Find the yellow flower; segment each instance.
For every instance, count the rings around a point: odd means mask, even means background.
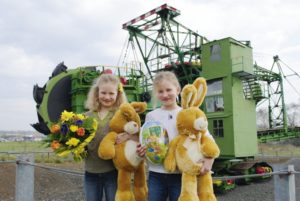
[[[66,121],[70,120],[74,115],[74,113],[73,112],[69,112],[65,110],[64,110],[61,115],[61,119],[63,122]]]
[[[71,150],[67,150],[63,151],[57,154],[58,156],[63,157],[67,157],[71,152]]]
[[[71,125],[70,128],[71,132],[76,132],[78,130],[78,126],[74,125]]]
[[[98,124],[97,120],[93,118],[87,116],[83,114],[78,114],[64,110],[61,114],[57,124],[53,124],[51,127],[51,134],[49,138],[53,143],[47,145],[51,146],[56,155],[60,157],[66,157],[72,154],[75,161],[79,161],[87,157],[87,152],[85,148],[92,140],[95,136],[95,134]],[[57,139],[55,142],[52,138],[59,139],[65,142],[60,143]]]
[[[76,118],[80,120],[84,120],[85,119],[85,115],[81,114],[77,114],[76,117]]]
[[[85,149],[84,148],[83,146],[78,146],[78,147],[74,149],[73,154],[74,152],[75,156],[79,157],[81,153],[83,153]]]
[[[76,147],[74,146],[77,146],[80,141],[80,140],[76,138],[73,138],[69,139],[66,143],[66,145],[72,146]]]

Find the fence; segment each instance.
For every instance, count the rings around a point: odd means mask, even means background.
[[[30,201],[34,200],[34,181],[35,183],[34,172],[35,168],[40,168],[48,171],[82,177],[83,176],[83,172],[64,169],[47,166],[34,163],[34,154],[28,154],[24,155],[19,155],[16,161],[4,161],[0,163],[16,163],[16,172],[15,195],[15,201]],[[214,177],[214,179],[225,180],[230,180],[241,179],[247,177],[255,177],[268,176],[272,175],[274,178],[274,201],[296,201],[295,180],[295,175],[300,174],[300,172],[295,171],[293,165],[288,165],[286,169],[274,169],[274,172],[270,173],[262,174],[244,175],[230,176],[218,177]]]

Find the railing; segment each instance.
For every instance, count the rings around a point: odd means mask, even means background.
[[[277,141],[289,139],[298,138],[300,137],[300,127],[290,127],[286,132],[284,128],[280,127],[281,128],[276,128],[264,130],[261,130],[257,132],[258,141],[261,142],[265,143],[266,142]]]
[[[30,201],[34,200],[34,185],[35,181],[34,172],[35,168],[39,168],[57,173],[67,174],[73,176],[78,176],[83,177],[83,171],[76,171],[58,168],[42,165],[34,163],[34,154],[26,154],[22,155],[19,155],[16,161],[0,161],[0,164],[7,163],[16,163],[16,174],[15,197],[15,201]],[[295,171],[293,165],[288,165],[286,169],[276,169],[271,173],[260,174],[246,175],[227,176],[219,177],[213,177],[214,179],[221,180],[233,180],[247,178],[251,177],[274,176],[274,201],[296,201],[295,184],[295,175],[300,174],[300,172]]]

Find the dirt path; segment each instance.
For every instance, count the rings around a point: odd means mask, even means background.
[[[83,200],[83,191],[82,193],[83,185],[82,176],[70,175],[62,173],[53,172],[46,169],[35,167],[35,176],[34,197],[36,201],[63,201],[72,200],[76,201]],[[14,163],[0,163],[0,201],[13,201],[15,196],[15,177],[16,171]],[[48,166],[54,166],[55,168],[59,168],[77,171],[82,171],[82,164],[70,163],[66,163],[62,164],[42,164]]]
[[[41,168],[35,167],[35,191],[34,196],[36,201],[79,201],[84,200],[83,191],[83,181],[81,176],[77,176],[54,172]],[[232,191],[224,195],[217,195],[218,201],[274,201],[274,183],[273,179],[266,182],[252,184],[238,187]],[[0,163],[0,201],[13,201],[15,196],[15,163]],[[55,167],[80,171],[83,169],[82,164],[67,163],[65,164],[53,164]],[[296,171],[300,171],[300,159],[293,159],[288,161],[285,165],[290,164],[294,165]],[[300,192],[300,175],[296,175],[296,192]],[[298,193],[296,200],[300,200],[300,193]]]

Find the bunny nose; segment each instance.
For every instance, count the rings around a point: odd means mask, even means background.
[[[206,119],[207,118],[201,117],[197,119],[194,121],[194,129],[199,131],[203,130],[207,130],[208,123]]]
[[[126,123],[124,127],[124,131],[128,133],[129,134],[134,134],[138,132],[139,131],[139,127],[137,123],[133,121],[129,121],[131,122]]]

